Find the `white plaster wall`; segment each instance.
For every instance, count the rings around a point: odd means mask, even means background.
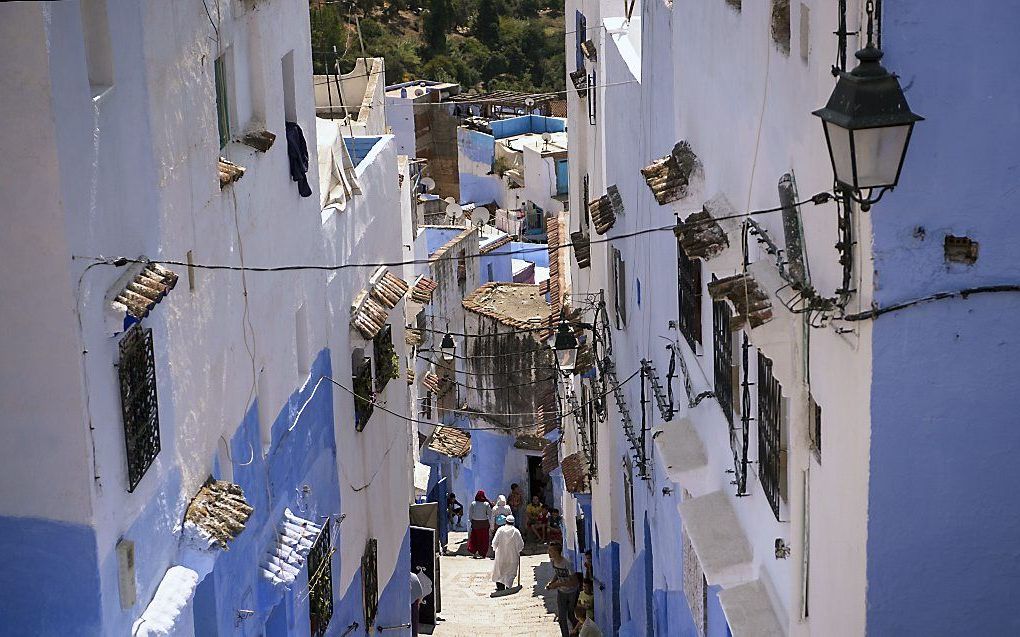
[[[782,174],[794,170],[801,199],[831,187],[831,173],[819,125],[809,112],[825,101],[833,83],[828,71],[835,42],[828,34],[836,19],[834,7],[811,1],[809,54],[806,62],[799,56],[799,3],[792,3],[793,41],[789,58],[774,47],[768,32],[768,6],[745,2],[740,14],[721,2],[645,6],[643,22],[608,21],[599,41],[598,126],[589,126],[586,101],[568,93],[573,212],[581,210],[581,178],[589,173],[591,200],[601,196],[609,183],[618,185],[627,209],[608,236],[671,223],[674,209],[686,216],[708,198],[723,192],[739,210],[778,206],[777,181]],[[809,458],[801,321],[773,299],[776,320],[750,335],[772,360],[791,406],[789,426],[789,499],[783,522],[776,521],[753,473],[747,478],[750,497],[733,500],[743,528],[754,548],[755,564],[774,583],[775,605],[793,633],[839,628],[841,634],[863,633],[868,440],[869,334],[863,331],[838,336],[833,330],[811,330],[811,390],[824,409],[826,444],[821,465]],[[651,357],[662,374],[666,360],[660,337],[677,338],[666,322],[676,317],[675,243],[669,233],[612,241],[627,261],[630,326],[624,331],[614,331],[614,353],[621,379],[627,377],[641,356]],[[687,139],[705,166],[704,185],[687,200],[660,208],[654,201],[638,170],[667,152],[678,139]],[[833,245],[836,209],[828,205],[802,208],[812,281],[823,294],[831,294],[841,279]],[[594,513],[605,545],[607,524],[622,517],[611,509],[621,501],[618,466],[624,449],[615,416],[599,430],[600,477],[593,487]],[[800,622],[803,471],[811,473],[811,621]],[[717,488],[730,492],[732,458],[725,426],[700,428]],[[605,289],[612,313],[607,244],[592,245],[592,267],[579,270],[571,259],[575,295]],[[711,305],[706,302],[701,316],[709,347],[697,357],[688,352],[696,388],[711,388]],[[850,309],[869,304],[870,276],[857,274],[859,293]],[[629,539],[616,527],[613,538],[621,543],[621,573],[629,570]],[[779,214],[756,219],[783,245]],[[781,536],[794,550],[786,561],[773,558],[773,541]],[[598,25],[598,4],[582,2],[589,26]],[[870,247],[862,239],[856,257],[866,272]],[[858,217],[857,237],[869,237],[866,218]],[[573,36],[567,36],[568,68],[573,71]],[[707,261],[703,274],[730,275]],[[637,415],[635,387],[627,387],[632,414]],[[642,281],[642,309],[638,311],[635,278]],[[757,441],[753,421],[749,447],[754,461]],[[566,10],[572,29],[574,2]],[[752,247],[752,259],[767,258]],[[574,214],[571,229],[582,223]],[[615,447],[605,443],[616,434]]]
[[[414,102],[413,98],[386,95],[385,99],[386,109],[386,124],[388,128],[388,132],[394,135],[398,155],[405,155],[411,157],[416,157],[416,139],[414,119]]]
[[[85,524],[91,521],[92,464],[81,373],[81,342],[75,318],[75,276],[69,271],[67,257],[71,247],[62,222],[71,204],[61,196],[61,164],[57,144],[55,95],[50,85],[50,66],[53,62],[48,42],[53,24],[51,8],[39,3],[10,3],[0,6],[0,85],[19,88],[0,93],[0,117],[9,124],[0,129],[0,148],[20,150],[0,158],[0,213],[8,229],[0,234],[0,295],[4,300],[0,305],[0,348],[4,352],[0,366],[0,404],[4,405],[4,443],[0,448],[0,514],[38,517]],[[83,55],[83,43],[79,34],[71,44]],[[80,90],[89,91],[86,78],[78,80]]]
[[[400,545],[407,531],[409,495],[408,483],[413,449],[409,432],[408,396],[403,360],[400,377],[389,382],[383,393],[377,396],[377,405],[396,413],[390,414],[377,407],[363,432],[355,433],[353,396],[348,392],[334,386],[333,393],[342,512],[347,515],[340,532],[341,574],[338,586],[344,591],[358,570],[366,539],[372,536],[378,540],[379,582],[386,582],[393,572]],[[321,224],[326,241],[326,258],[333,263],[399,262],[406,257],[401,242],[402,191],[398,186],[397,154],[392,136],[383,136],[356,169],[363,194],[354,197],[343,212],[328,216]],[[333,376],[346,387],[351,387],[351,354],[354,348],[363,348],[370,357],[371,344],[349,327],[350,305],[355,294],[366,286],[374,267],[354,267],[338,271],[329,277],[326,299],[330,314],[329,343],[333,357]],[[404,305],[402,300],[390,313],[394,346],[400,354],[405,348]],[[403,276],[403,267],[393,267],[394,275]]]

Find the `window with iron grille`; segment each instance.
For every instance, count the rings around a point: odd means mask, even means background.
[[[431,391],[427,391],[422,401],[422,405],[420,415],[425,418],[431,419],[433,415],[433,395]]]
[[[702,281],[701,260],[689,258],[678,240],[677,244],[678,262],[678,292],[679,328],[693,351],[697,352],[697,345],[701,345],[702,337],[701,304],[702,298],[701,287]]]
[[[362,355],[360,362],[356,361],[353,369],[352,388],[354,396],[355,410],[355,423],[357,431],[363,431],[374,410],[374,398],[372,368],[371,359]]]
[[[142,328],[139,324],[135,324],[124,335],[120,341],[118,370],[124,431],[125,436],[128,479],[128,491],[133,492],[159,452],[160,442],[157,393],[151,329]]]
[[[575,47],[576,69],[584,69],[584,56],[581,45],[587,38],[586,16],[580,11],[575,11]]]
[[[758,356],[758,379],[757,383],[758,405],[758,448],[759,478],[764,492],[777,519],[780,517],[781,479],[781,421],[782,387],[773,375],[773,362],[759,351]]]
[[[399,376],[399,360],[392,342],[392,330],[390,325],[385,325],[373,339],[373,349],[375,365],[375,390],[381,393],[389,381]]]
[[[457,277],[458,283],[461,293],[466,292],[467,274],[467,267],[465,251],[461,250],[458,255],[457,264]]]
[[[367,541],[361,564],[363,588],[363,605],[366,628],[374,625],[378,604],[378,580],[377,557],[377,539],[370,537]]]
[[[713,305],[713,317],[714,389],[715,395],[729,423],[733,425],[733,406],[732,353],[733,349],[732,334],[730,327],[730,309],[725,301],[715,301]]]
[[[811,447],[817,460],[821,462],[822,428],[822,409],[816,402],[813,396],[809,395],[809,431],[811,442]]]
[[[590,181],[589,176],[587,173],[583,176],[582,187],[582,197],[581,207],[584,213],[581,218],[581,223],[580,228],[586,236],[589,234],[590,223],[590,212],[589,208],[590,194]]]
[[[627,302],[626,293],[627,289],[626,268],[626,264],[619,249],[612,248],[612,262],[615,294],[614,295],[614,305],[617,329],[623,329],[627,323]]]
[[[633,466],[629,456],[624,456],[623,462],[624,476],[624,500],[627,529],[632,547],[635,543],[634,513],[633,472]]]
[[[332,558],[333,551],[330,534],[330,524],[328,519],[312,547],[307,557],[309,615],[312,637],[321,637],[325,635],[333,612]]]

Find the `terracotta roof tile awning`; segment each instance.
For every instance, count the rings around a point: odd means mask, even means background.
[[[540,292],[538,285],[524,283],[493,282],[484,284],[464,298],[462,304],[465,309],[493,319],[508,326],[521,329],[530,329],[548,325],[550,308],[544,297]]]
[[[274,541],[263,556],[260,566],[264,577],[275,585],[291,585],[300,573],[309,552],[322,529],[319,525],[293,514],[290,509],[286,508]]]
[[[423,305],[431,303],[432,299],[433,293],[438,287],[438,283],[422,275],[418,278],[410,289],[409,299],[412,301]]]
[[[700,161],[686,141],[680,141],[674,147],[671,154],[655,161],[646,167],[640,170],[659,205],[663,205],[686,197],[690,193],[688,188],[695,173],[701,169]]]
[[[227,481],[209,480],[198,492],[189,505],[185,515],[185,527],[192,525],[192,529],[203,539],[208,541],[210,546],[214,543],[225,549],[228,542],[238,536],[243,530],[254,509],[245,499],[243,491],[239,485]]]
[[[728,237],[725,231],[713,217],[707,207],[701,211],[691,214],[680,224],[675,229],[675,233],[686,255],[690,258],[710,259],[725,250],[729,245]]]
[[[412,346],[421,345],[424,341],[423,331],[415,328],[405,327],[405,343]]]
[[[588,466],[582,452],[576,452],[563,458],[560,464],[563,473],[566,489],[571,493],[583,493],[589,491],[588,478]]]
[[[393,309],[408,290],[408,284],[398,277],[387,271],[385,267],[380,267],[371,278],[369,286],[357,295],[352,305],[351,316],[351,326],[355,328],[367,339],[375,337],[385,324],[389,317],[389,311]]]
[[[615,223],[616,217],[623,213],[624,209],[622,199],[618,189],[614,184],[607,188],[607,193],[595,200],[589,203],[589,208],[591,219],[594,225],[597,234],[603,235],[611,229]]]
[[[585,268],[589,267],[591,263],[590,254],[590,240],[587,234],[581,231],[575,231],[570,234],[572,246],[573,246],[575,258],[579,268]]]
[[[557,399],[555,393],[549,392],[547,395],[543,396],[541,402],[536,409],[536,422],[541,428],[542,434],[547,434],[557,430],[560,425],[560,417]]]
[[[479,252],[482,254],[487,254],[507,245],[512,242],[512,237],[509,235],[504,235],[492,241],[484,246],[480,247]]]
[[[431,392],[434,394],[438,394],[440,390],[440,377],[436,374],[432,372],[427,372],[422,379],[422,384],[426,390]]]
[[[221,157],[218,162],[218,172],[220,188],[223,189],[228,185],[239,180],[244,174],[246,169]]]
[[[558,451],[559,445],[556,443],[548,443],[543,450],[542,461],[542,468],[545,473],[548,474],[555,470],[559,465]]]
[[[117,281],[109,294],[111,308],[114,312],[128,315],[139,320],[147,316],[152,309],[174,288],[178,280],[178,274],[158,264],[150,262],[143,257],[139,257],[140,263],[131,264],[128,269]]]
[[[445,455],[460,458],[464,457],[471,451],[471,437],[469,432],[446,426],[437,426],[428,444],[428,448]]]
[[[735,315],[731,320],[731,327],[735,328],[747,321],[752,329],[758,327],[772,319],[772,304],[769,294],[761,287],[750,273],[744,273],[713,281],[708,284],[708,290],[713,299],[718,300],[725,299],[734,307]]]

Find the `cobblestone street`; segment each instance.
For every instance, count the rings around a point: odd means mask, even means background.
[[[439,621],[433,634],[440,637],[481,637],[496,636],[533,637],[555,637],[560,634],[555,619],[555,593],[545,591],[544,587],[551,577],[552,569],[548,557],[542,547],[531,545],[527,546],[521,559],[521,573],[523,588],[517,593],[493,598],[489,595],[496,589],[490,578],[493,561],[489,559],[474,559],[468,556],[465,547],[467,533],[451,531],[449,538],[450,555],[441,557],[442,589],[442,610],[439,615],[446,621]]]

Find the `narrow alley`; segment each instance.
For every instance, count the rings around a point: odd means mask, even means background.
[[[471,559],[466,550],[467,532],[451,532],[449,544],[450,554],[440,558],[442,577],[442,606],[439,616],[445,621],[440,621],[432,634],[438,637],[468,637],[512,635],[516,637],[552,637],[560,634],[555,617],[555,593],[544,588],[553,573],[549,558],[538,546],[528,544],[521,558],[521,591],[512,594],[490,597],[495,588],[491,578],[492,560]]]

